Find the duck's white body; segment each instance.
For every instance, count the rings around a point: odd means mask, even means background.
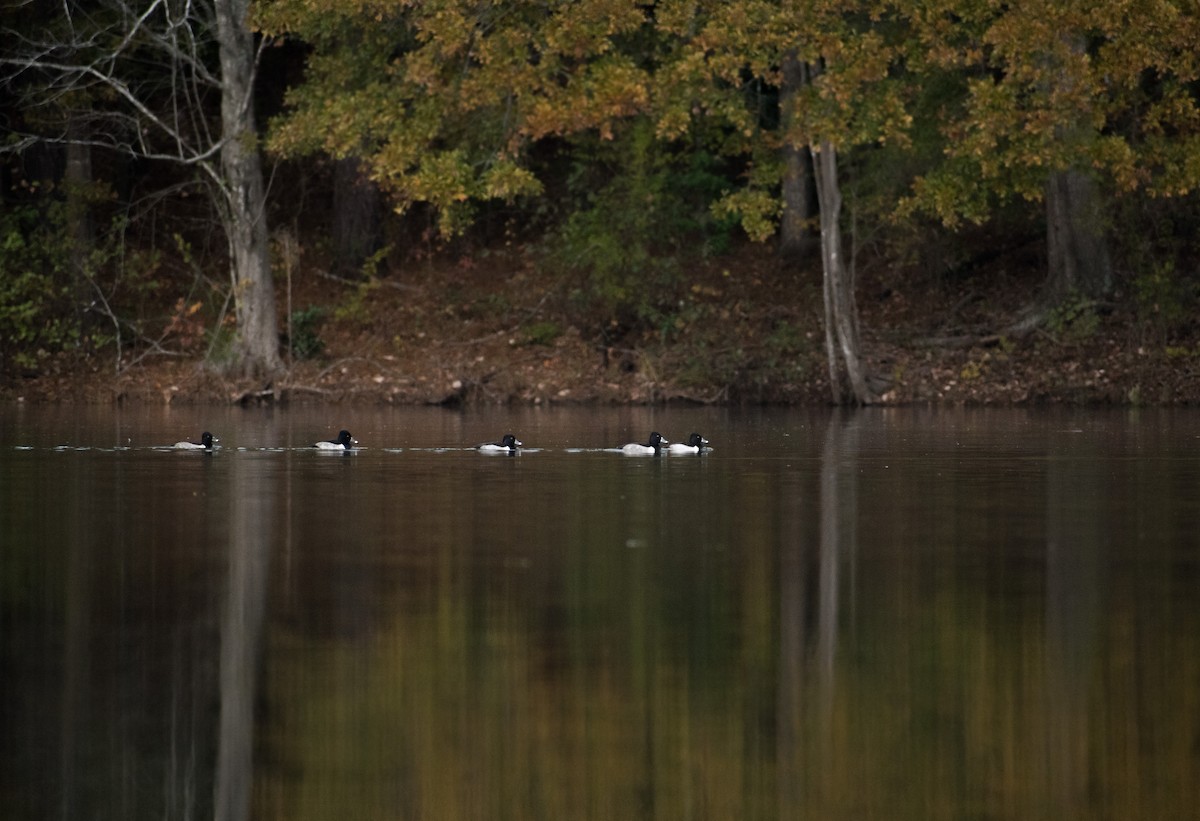
[[[652,432],[650,436],[648,444],[644,444],[632,443],[624,445],[621,450],[625,455],[634,456],[656,456],[661,454],[663,445],[669,445],[669,441],[665,439],[657,432]]]
[[[687,443],[676,443],[670,445],[669,450],[670,454],[680,455],[699,454],[704,452],[706,448],[704,446],[708,444],[708,440],[697,433],[692,433]]]
[[[188,450],[212,450],[215,443],[221,441],[213,436],[207,431],[202,434],[200,442],[184,441],[177,442],[174,446],[175,449]]]
[[[324,450],[349,450],[354,445],[358,443],[347,430],[342,430],[339,434],[338,438],[334,440],[325,440],[314,443],[313,447]]]
[[[485,443],[478,446],[477,450],[484,453],[516,453],[523,443],[516,439],[515,435],[510,433],[505,435],[499,442]]]

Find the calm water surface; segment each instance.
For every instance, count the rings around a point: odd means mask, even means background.
[[[618,409],[146,409],[0,408],[0,805],[4,819],[348,819],[879,819],[1200,818],[1200,414],[1195,412]],[[716,449],[705,457],[631,458],[594,449],[645,438],[652,428],[677,441],[698,429]],[[511,430],[529,447],[516,459],[459,449]],[[363,445],[352,455],[318,453],[304,446],[347,427]],[[210,455],[157,448],[211,429],[224,447]]]

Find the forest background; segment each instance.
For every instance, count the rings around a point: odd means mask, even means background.
[[[1198,401],[1200,246],[1200,4],[1183,0],[658,1],[100,0],[47,3],[2,0],[0,17],[0,394],[31,399],[273,400],[367,398],[395,402],[531,401],[1022,402],[1184,403]]]

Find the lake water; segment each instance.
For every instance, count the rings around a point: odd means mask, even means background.
[[[4,819],[639,819],[1180,819],[1200,816],[1200,412],[519,408],[476,410],[337,408],[74,408],[11,406],[0,410],[0,804]],[[677,441],[699,430],[715,449],[703,457],[630,458],[596,449],[645,438],[652,428]],[[512,430],[528,448],[514,459],[461,449]],[[304,446],[347,427],[363,446],[350,455],[319,453]],[[157,448],[208,429],[222,440],[214,455]]]

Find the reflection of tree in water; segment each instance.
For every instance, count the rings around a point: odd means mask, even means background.
[[[839,621],[841,566],[844,555],[853,554],[857,533],[857,471],[845,456],[856,451],[860,422],[857,413],[838,411],[829,416],[820,458],[819,525],[815,540],[807,539],[802,525],[807,519],[799,508],[805,495],[799,474],[783,479],[782,518],[784,525],[780,546],[780,643],[777,730],[778,801],[781,818],[796,814],[810,797],[805,789],[822,781],[804,776],[816,762],[805,762],[806,748],[827,762],[835,759],[833,708]],[[810,580],[811,547],[816,545],[816,577]],[[807,663],[815,664],[815,678],[805,678]],[[815,729],[815,738],[805,737],[808,728]]]
[[[5,531],[0,542],[8,551],[5,579],[26,578],[29,571],[15,572],[14,557],[37,563],[60,610],[47,608],[34,617],[20,597],[1,595],[0,669],[8,686],[2,719],[10,743],[1,767],[4,818],[205,818],[210,812],[214,733],[211,711],[215,686],[214,620],[207,570],[194,562],[216,533],[224,533],[225,487],[216,462],[211,458],[187,459],[173,482],[144,467],[162,454],[140,462],[110,453],[81,455],[55,470],[24,480],[20,493],[45,502],[28,523],[28,542],[16,542]],[[55,643],[40,649],[34,642],[49,638]]]
[[[859,416],[851,412],[848,417],[842,413],[832,413],[827,427],[821,466],[821,516],[818,594],[818,635],[817,652],[822,710],[826,715],[831,708],[834,684],[834,667],[838,634],[840,563],[844,553],[852,553],[857,535],[857,475],[853,462],[849,470],[844,469],[845,455],[856,450]]]
[[[220,653],[220,714],[213,817],[219,821],[235,821],[249,817],[253,781],[254,701],[264,638],[264,626],[272,516],[272,493],[266,482],[268,464],[265,460],[243,458],[232,460],[230,471],[231,500],[228,586],[221,628]]]
[[[1107,530],[1102,516],[1107,507],[1096,500],[1104,498],[1095,452],[1081,453],[1074,448],[1075,453],[1057,454],[1048,460],[1046,482],[1045,689],[1045,741],[1047,750],[1049,805],[1068,817],[1088,807],[1090,738],[1088,713],[1093,703],[1090,692],[1096,666],[1104,582],[1101,571],[1107,551]]]

